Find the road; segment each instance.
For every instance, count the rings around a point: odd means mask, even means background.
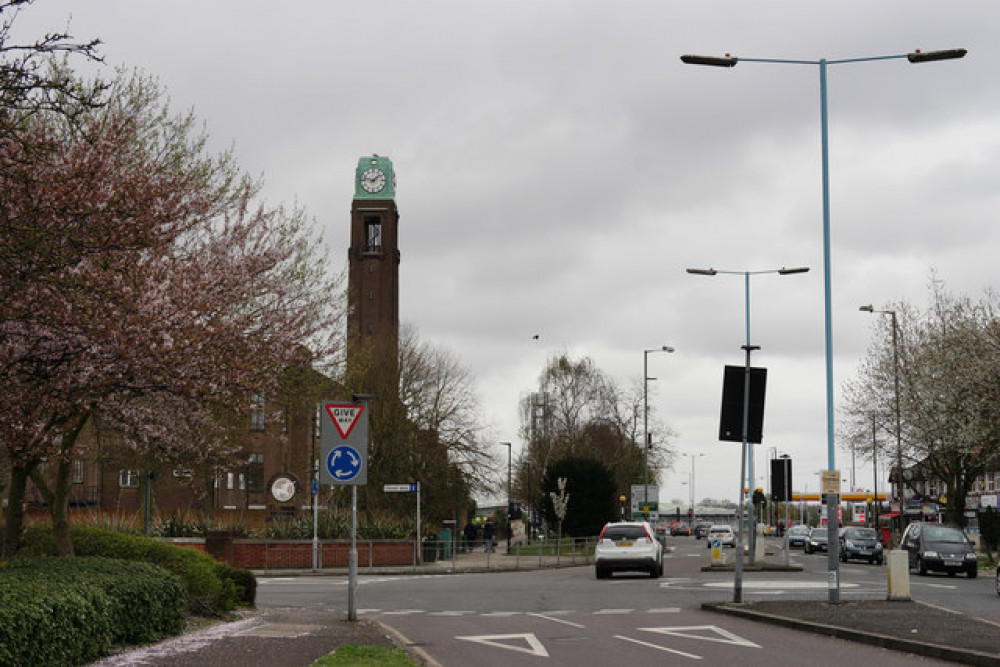
[[[359,579],[358,614],[375,619],[397,630],[433,661],[443,665],[586,664],[605,665],[721,664],[738,661],[742,665],[823,665],[866,664],[892,665],[941,664],[909,655],[701,611],[701,602],[732,600],[733,573],[704,573],[700,568],[709,560],[704,541],[676,537],[661,580],[653,580],[644,575],[620,574],[609,580],[596,581],[592,567],[487,574],[364,576]],[[990,578],[911,577],[913,599],[964,610],[1000,623],[1000,603]],[[744,599],[826,599],[826,556],[796,553],[792,560],[805,566],[803,573],[744,572]],[[296,606],[347,611],[346,577],[262,578],[258,592],[258,606]],[[841,565],[842,600],[886,598],[886,568],[864,564]]]

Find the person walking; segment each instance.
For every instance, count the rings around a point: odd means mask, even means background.
[[[491,552],[495,551],[494,546],[494,527],[491,521],[487,519],[483,527],[483,534],[484,548],[486,552]]]
[[[464,528],[464,534],[466,545],[466,551],[472,551],[478,532],[477,526],[471,521],[469,521]]]

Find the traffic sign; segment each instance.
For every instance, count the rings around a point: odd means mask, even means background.
[[[383,488],[383,492],[417,492],[417,484],[386,484]]]
[[[320,416],[320,437],[324,464],[321,468],[321,483],[339,485],[363,485],[367,484],[368,430],[367,405],[331,401],[318,404]]]

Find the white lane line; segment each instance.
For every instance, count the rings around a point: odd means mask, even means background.
[[[595,615],[621,615],[633,613],[634,609],[627,609],[621,608],[617,609],[611,608],[613,609],[602,609],[591,612]]]

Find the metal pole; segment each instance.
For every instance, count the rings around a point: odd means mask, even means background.
[[[900,404],[898,347],[897,326],[897,315],[895,311],[890,311],[892,322],[894,370],[894,383],[895,401],[896,435],[897,445],[896,449],[897,469],[897,501],[899,505],[899,513],[898,518],[900,530],[903,531],[904,511],[904,502],[902,482],[903,467],[902,460]]]
[[[358,578],[357,526],[357,485],[351,485],[351,497],[352,501],[351,522],[351,545],[349,555],[348,617],[348,621],[357,621],[357,599],[356,601]]]
[[[422,543],[421,530],[421,485],[420,481],[416,481],[416,528],[415,551],[419,555],[419,550]],[[419,559],[414,561],[418,562]]]
[[[644,474],[643,478],[644,492],[643,506],[648,508],[648,458],[649,442],[648,419],[648,356],[649,350],[644,350],[643,357],[643,385],[644,393],[643,412],[644,426],[643,431],[644,443],[643,447],[644,461]]]
[[[754,452],[753,445],[747,438],[748,430],[744,430],[744,442],[747,449],[747,477],[749,490],[748,499],[748,531],[749,561],[751,565],[755,563],[756,541],[756,520],[754,506],[755,479],[754,474]],[[745,288],[746,346],[750,347],[750,272],[744,272]],[[749,400],[749,370],[747,370],[747,393],[745,397],[745,410]]]
[[[312,482],[314,486],[312,490],[316,491],[312,494],[313,514],[313,538],[312,542],[313,558],[313,571],[319,571],[319,553],[318,530],[318,499],[319,459],[314,460],[313,478]]]
[[[511,548],[512,517],[511,494],[511,467],[512,445],[509,441],[505,443],[500,443],[507,446],[508,450],[508,468],[507,491],[507,552],[509,555]]]
[[[751,350],[761,349],[757,346],[745,345],[745,364],[742,427],[742,437],[739,498],[737,515],[738,527],[736,535],[736,552],[734,568],[734,603],[742,603],[743,543],[744,475],[746,469],[748,442],[750,382],[751,368],[750,362]]]

